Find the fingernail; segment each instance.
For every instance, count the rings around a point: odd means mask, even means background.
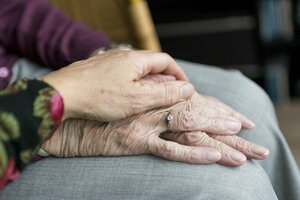
[[[226,124],[227,124],[227,127],[229,130],[237,132],[238,131],[241,129],[241,123],[239,121],[229,120],[228,120]]]
[[[248,117],[242,116],[244,122],[246,123],[247,127],[245,128],[253,128],[255,125],[256,124],[247,118]]]
[[[246,159],[246,157],[242,154],[234,151],[230,153],[230,158],[236,162],[241,163],[243,163]]]
[[[207,161],[211,163],[219,161],[221,158],[221,154],[217,151],[209,150],[207,151],[205,156]]]
[[[258,145],[254,145],[251,147],[251,151],[255,154],[260,156],[263,157],[267,156],[269,154],[269,150],[266,148]]]
[[[193,85],[189,83],[187,83],[183,84],[180,88],[181,96],[181,98],[186,99],[187,99],[192,96],[193,92],[194,94],[194,89]]]

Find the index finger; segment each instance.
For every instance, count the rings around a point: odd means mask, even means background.
[[[152,142],[149,146],[149,153],[162,158],[169,160],[177,161],[194,164],[209,164],[214,163],[220,160],[221,159],[221,155],[218,151],[208,147],[202,147],[190,146],[182,145],[178,143],[164,140],[158,137],[155,137]]]

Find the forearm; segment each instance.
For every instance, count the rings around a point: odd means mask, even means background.
[[[53,134],[62,118],[63,112],[63,102],[58,92],[53,88],[41,81],[34,80],[30,81],[24,80],[20,80],[11,85],[11,86],[0,92],[0,155],[1,159],[0,166],[0,190],[4,187],[6,183],[16,178],[21,170],[27,165],[29,164],[41,143],[47,139]]]
[[[53,7],[43,0],[0,0],[0,43],[6,48],[20,55],[47,66],[58,68],[66,65],[72,62],[86,58],[98,48],[107,46],[110,44],[110,40],[103,34],[92,30],[80,23],[69,19],[58,10]]]

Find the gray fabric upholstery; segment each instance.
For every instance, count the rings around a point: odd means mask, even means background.
[[[51,199],[59,200],[72,199],[81,200],[83,199],[96,200],[109,199],[107,200],[124,199],[132,200],[143,199],[168,199],[172,200],[191,199],[213,199],[217,200],[221,199],[266,200],[272,200],[276,198],[270,182],[266,174],[259,164],[250,160],[246,165],[237,168],[225,167],[217,164],[211,165],[191,165],[182,163],[172,162],[149,156],[130,156],[132,157],[96,158],[71,158],[67,159],[49,158],[33,164],[27,168],[17,182],[9,185],[5,191],[0,195],[1,199],[10,200],[29,199],[34,200]]]

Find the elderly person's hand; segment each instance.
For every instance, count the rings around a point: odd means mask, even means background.
[[[189,83],[187,78],[182,70],[170,56],[164,53],[158,53],[146,51],[116,50],[112,50],[97,55],[86,60],[76,62],[60,70],[51,73],[40,78],[51,85],[59,91],[63,98],[65,107],[64,118],[84,118],[106,122],[119,120],[138,113],[155,108],[171,105],[190,98],[194,92],[193,86]],[[163,74],[176,77],[175,81],[162,82],[158,84],[151,82],[142,82],[139,80],[149,74]]]
[[[205,122],[208,123],[212,123],[210,127],[214,129],[219,126],[225,126],[225,124],[220,124],[223,120],[215,120],[214,122],[214,117],[219,118],[225,118],[233,120],[228,122],[227,126],[231,125],[232,128],[235,129],[236,133],[240,130],[237,127],[243,126],[243,128],[250,129],[256,125],[249,119],[214,97],[202,95],[196,93],[185,103],[180,103],[173,106],[171,110],[176,118],[177,124],[184,125],[184,129],[188,132],[190,126],[194,127],[196,125],[200,126],[203,124],[199,123],[205,121],[204,117],[208,117],[211,119]],[[152,82],[156,83],[167,82],[176,80],[176,77],[172,76],[168,76],[160,74],[155,74],[153,75],[151,74],[144,77],[141,81],[146,83],[147,82]],[[198,118],[200,114],[201,120],[197,122],[197,116]],[[178,123],[178,121],[185,121],[185,123]],[[184,111],[189,111],[185,113]],[[193,112],[188,112],[190,111],[195,111]]]
[[[256,159],[264,159],[268,154],[268,150],[262,147],[247,141],[235,135],[241,128],[241,120],[247,127],[247,122],[242,115],[234,111],[227,106],[209,97],[205,97],[195,93],[191,99],[187,101],[179,103],[169,108],[159,109],[136,115],[120,121],[107,123],[101,123],[94,121],[82,120],[74,119],[65,121],[58,129],[52,138],[43,144],[43,148],[52,155],[61,157],[78,156],[114,156],[127,155],[150,154],[165,158],[166,159],[190,163],[205,164],[218,162],[227,165],[236,166],[245,163],[246,157]],[[169,113],[173,113],[174,119],[169,126],[166,125],[165,118]],[[204,131],[213,133],[208,135]],[[232,126],[235,122],[238,126]],[[170,130],[177,131],[172,133]],[[163,138],[168,139],[169,141],[162,139]]]

